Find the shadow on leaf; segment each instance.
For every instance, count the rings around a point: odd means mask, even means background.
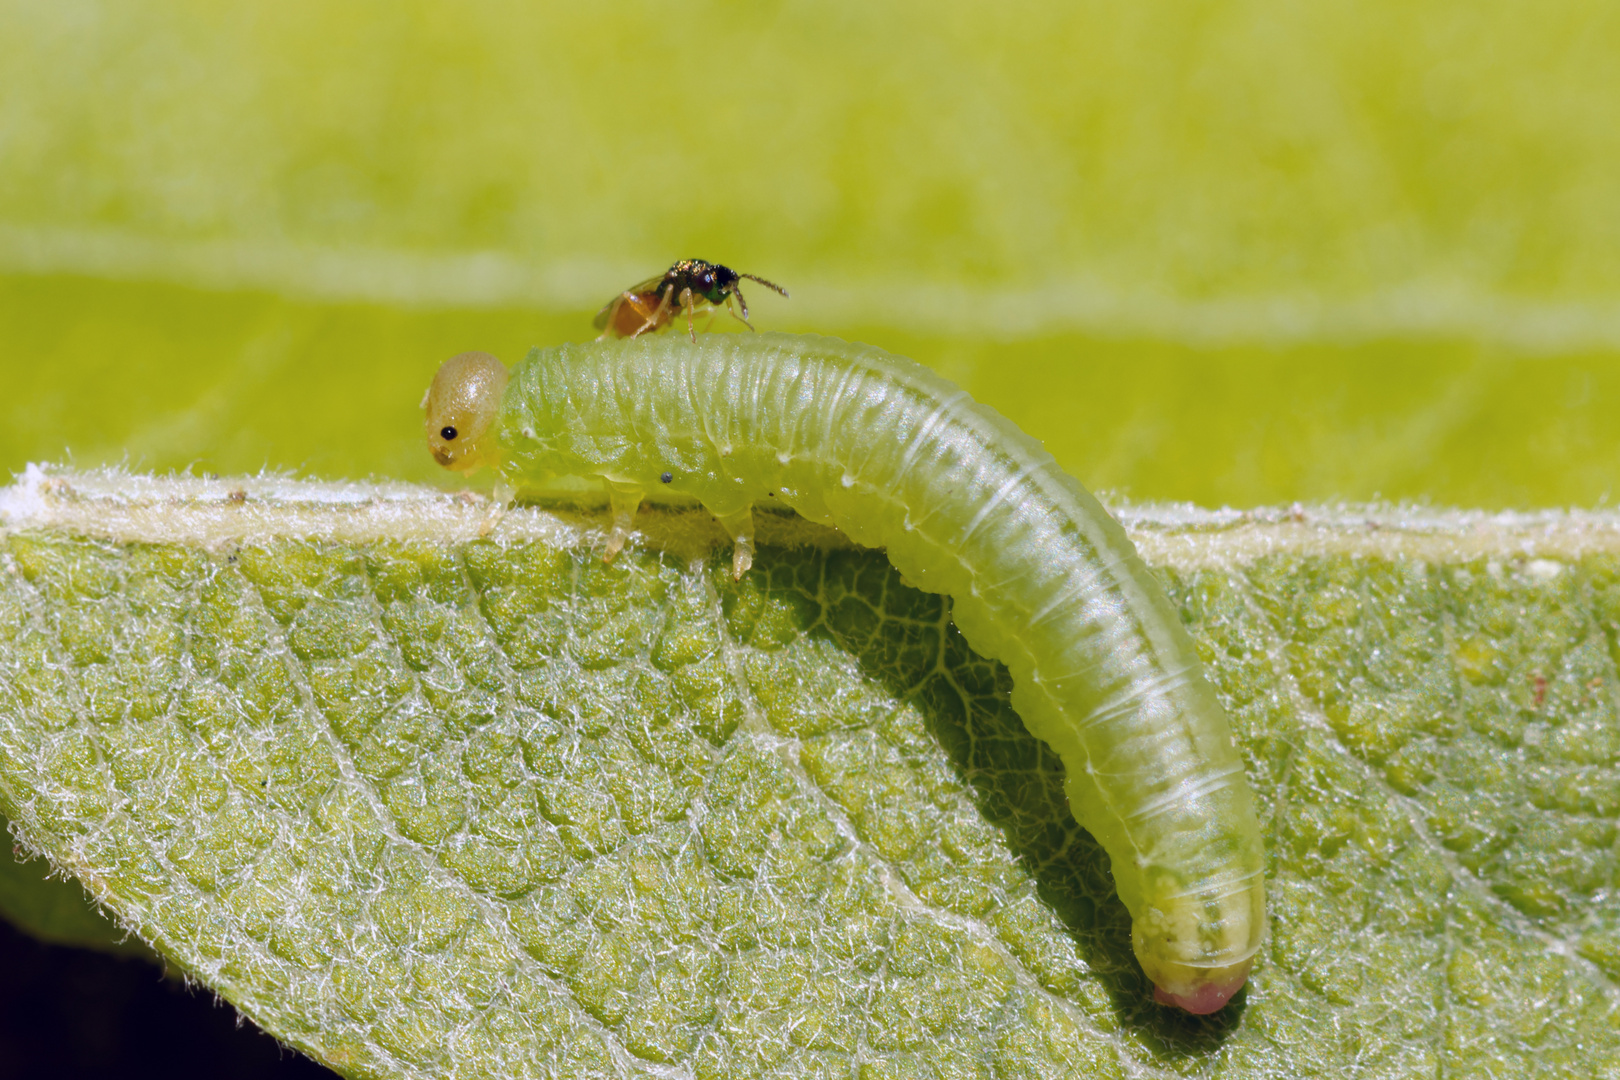
[[[1000,909],[983,916],[1025,968],[1046,990],[1069,1000],[1083,993],[1089,976],[1107,992],[1115,1015],[1160,1059],[1202,1058],[1216,1051],[1242,1019],[1244,998],[1212,1017],[1197,1018],[1151,1002],[1153,989],[1131,951],[1129,916],[1117,894],[1105,851],[1071,816],[1063,790],[1063,765],[1054,752],[1028,731],[1010,705],[1011,676],[1004,666],[975,654],[948,616],[948,599],[911,588],[879,552],[835,551],[820,555],[822,613],[808,633],[826,635],[857,662],[867,676],[922,712],[927,726],[986,822],[1000,831],[1008,849],[1033,880],[1035,898],[1050,918],[1021,926],[1010,910],[1025,897],[1005,894]],[[916,647],[920,630],[927,647]],[[780,552],[792,561],[806,556]]]

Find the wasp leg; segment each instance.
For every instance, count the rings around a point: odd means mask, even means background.
[[[662,324],[664,315],[669,309],[669,294],[666,290],[659,293],[659,303],[646,318],[642,325],[629,335],[632,339],[638,337],[645,333],[657,330]],[[626,297],[633,295],[627,293]]]
[[[743,312],[740,316],[731,304],[732,296],[727,294],[726,301],[727,311],[736,319],[741,322],[751,330],[756,330],[748,320],[746,302],[742,300],[741,293],[736,293],[737,297],[743,308]]]
[[[680,295],[681,309],[687,317],[689,333],[692,343],[696,344],[694,319],[696,307],[696,301],[689,286],[681,291]]]
[[[607,311],[605,327],[602,333],[596,340],[604,340],[614,336],[619,336],[617,332],[619,313],[627,302],[637,314],[641,313],[638,296],[634,293],[625,291],[611,303]],[[638,330],[630,336],[635,336],[642,331]]]
[[[611,481],[605,481],[609,496],[610,526],[603,558],[604,563],[611,563],[615,557],[624,547],[633,525],[635,515],[642,501],[644,493],[640,487],[628,484],[618,484]]]
[[[749,506],[735,513],[717,517],[717,521],[733,540],[733,578],[739,580],[752,566],[755,550],[753,509]]]

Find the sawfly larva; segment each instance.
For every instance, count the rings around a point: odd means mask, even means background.
[[[601,342],[533,350],[506,382],[493,357],[465,353],[441,367],[426,400],[429,445],[438,461],[458,470],[492,463],[510,484],[564,475],[601,477],[613,512],[608,557],[623,545],[644,492],[655,486],[700,500],[734,540],[733,572],[742,575],[753,561],[753,504],[770,498],[886,553],[910,584],[951,597],[955,622],[975,651],[1005,663],[1013,677],[1012,704],[1030,731],[1060,754],[1071,811],[1108,851],[1118,891],[1133,920],[1133,948],[1162,1001],[1198,1014],[1216,1011],[1244,984],[1265,926],[1260,831],[1231,729],[1176,612],[1114,518],[1033,439],[951,383],[908,359],[821,337],[769,334]]]

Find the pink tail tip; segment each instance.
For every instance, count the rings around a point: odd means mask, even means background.
[[[1191,994],[1174,994],[1155,986],[1154,1000],[1159,1004],[1176,1006],[1194,1015],[1207,1015],[1218,1011],[1224,1007],[1232,996],[1246,984],[1246,974],[1229,981],[1202,985]]]

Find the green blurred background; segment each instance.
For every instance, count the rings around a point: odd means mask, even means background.
[[[530,345],[591,337],[590,316],[617,290],[686,256],[704,256],[787,284],[791,302],[753,291],[757,325],[868,340],[939,368],[1038,436],[1086,483],[1143,497],[1238,505],[1378,496],[1491,507],[1605,503],[1620,490],[1620,8],[1595,2],[953,2],[420,3],[4,2],[0,24],[0,472],[37,459],[230,472],[274,468],[321,476],[380,475],[445,482],[422,450],[417,402],[439,360],[473,347],[516,361]]]

